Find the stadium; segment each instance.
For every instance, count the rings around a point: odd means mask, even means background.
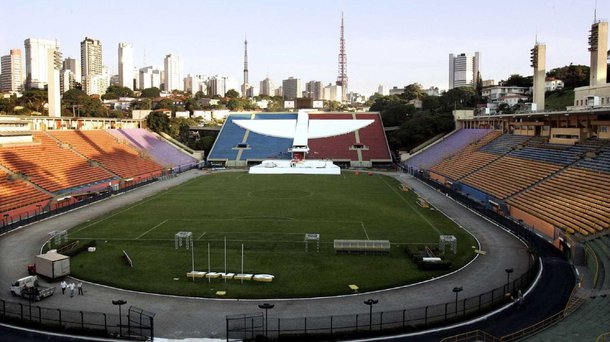
[[[231,114],[223,126],[208,159],[218,165],[212,170],[200,168],[200,160],[173,142],[142,128],[136,120],[80,119],[4,119],[0,160],[2,167],[2,285],[26,274],[25,267],[41,249],[78,247],[72,258],[72,276],[85,281],[87,296],[68,303],[59,295],[34,303],[2,293],[3,319],[11,324],[62,333],[131,338],[245,338],[320,339],[405,334],[413,339],[440,339],[465,333],[516,339],[539,332],[542,323],[550,336],[563,325],[581,326],[572,333],[603,333],[608,287],[608,188],[610,144],[603,136],[605,109],[527,116],[529,122],[513,116],[473,117],[455,121],[460,128],[433,142],[399,166],[398,172],[387,168],[392,160],[378,113],[310,114],[310,120],[373,120],[365,129],[310,141],[310,154],[344,166],[341,175],[251,175],[244,169],[268,159],[286,160],[291,141],[257,134],[237,125],[234,120],[292,120],[296,114]],[[337,253],[337,241],[389,241],[389,252],[366,249]],[[445,248],[443,259],[454,262],[447,270],[418,270],[411,257],[420,253],[426,257],[439,256]],[[558,121],[562,138],[571,127],[582,121],[594,123],[569,146],[553,140]],[[458,251],[453,258],[448,246],[439,246],[439,235],[457,237]],[[123,298],[130,306],[124,318],[116,313],[111,301]],[[192,232],[191,251],[185,248],[175,235],[183,231]],[[256,282],[253,274],[273,274],[272,282]],[[303,240],[307,233],[319,234],[317,240]],[[598,322],[581,323],[592,315],[599,316]],[[489,313],[484,326],[475,318]],[[578,291],[578,282],[586,282],[587,291]],[[273,306],[265,315],[257,306]],[[251,278],[229,279],[231,273]],[[520,314],[527,307],[528,318]],[[187,318],[196,312],[199,319]],[[94,245],[96,252],[85,252]]]

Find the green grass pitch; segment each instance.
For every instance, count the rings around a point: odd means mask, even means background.
[[[407,244],[437,246],[440,234],[454,234],[458,240],[458,254],[449,254],[455,270],[473,258],[474,239],[438,211],[419,207],[415,193],[401,191],[397,179],[379,175],[369,176],[346,172],[339,176],[313,175],[250,175],[244,172],[232,172],[202,176],[69,230],[69,240],[97,241],[97,251],[93,253],[83,252],[72,258],[72,274],[80,278],[108,285],[149,292],[214,298],[216,291],[225,291],[228,298],[274,298],[323,296],[351,293],[348,285],[355,284],[363,291],[399,286],[439,276],[445,272],[438,271],[420,271],[404,252]],[[183,247],[176,249],[174,237],[177,231],[193,232],[195,269],[208,272],[208,244],[211,270],[217,272],[225,272],[224,241],[226,237],[227,272],[241,273],[241,246],[244,246],[244,273],[275,275],[272,283],[215,279],[190,279],[185,276],[191,269],[191,251]],[[389,240],[392,244],[390,255],[337,255],[333,249],[333,239]],[[310,243],[306,254],[304,239],[306,233],[320,233],[320,251],[316,251],[315,243]],[[126,250],[135,265],[132,269],[122,260],[122,250]]]

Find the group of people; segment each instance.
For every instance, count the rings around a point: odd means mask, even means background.
[[[79,289],[78,290],[78,295],[84,295],[82,286],[82,282],[79,281],[77,285],[76,286],[73,282],[69,284],[64,280],[61,283],[62,295],[64,295],[66,291],[66,289],[68,289],[70,293],[70,297],[74,297],[75,288]]]

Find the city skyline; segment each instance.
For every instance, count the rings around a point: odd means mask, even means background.
[[[118,74],[117,50],[120,42],[130,43],[134,50],[134,64],[138,69],[151,65],[162,67],[164,55],[173,54],[182,56],[185,74],[224,75],[239,79],[243,72],[243,38],[248,35],[249,83],[256,85],[268,76],[277,85],[289,77],[300,78],[304,83],[314,80],[334,84],[336,80],[341,14],[344,14],[349,90],[370,95],[376,91],[379,84],[400,87],[417,82],[426,88],[432,86],[448,89],[447,56],[451,53],[481,52],[480,70],[483,78],[498,81],[516,73],[526,76],[533,74],[528,56],[536,38],[547,45],[547,70],[572,63],[589,65],[587,40],[595,9],[595,0],[577,2],[560,0],[535,2],[516,1],[500,11],[481,1],[424,3],[397,1],[368,2],[364,1],[311,2],[307,8],[274,0],[261,3],[237,2],[226,4],[211,2],[186,2],[167,8],[160,2],[153,1],[145,7],[130,3],[102,7],[67,0],[60,4],[41,1],[5,4],[4,13],[16,13],[5,18],[6,26],[13,30],[0,32],[0,53],[5,56],[13,48],[23,49],[24,40],[28,38],[58,39],[63,57],[80,58],[80,43],[86,36],[100,40],[104,47],[103,60],[113,74]],[[604,19],[610,16],[610,4],[597,3],[597,17]],[[75,25],[75,17],[97,25]],[[22,22],[20,13],[28,13],[27,25]],[[566,16],[570,16],[569,25],[564,25]],[[176,25],[166,25],[168,18]]]

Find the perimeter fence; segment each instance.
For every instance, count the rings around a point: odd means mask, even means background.
[[[0,322],[27,328],[75,335],[132,340],[154,340],[154,314],[133,306],[128,309],[126,314],[112,314],[96,312],[68,310],[59,308],[50,308],[32,305],[32,302],[25,303],[13,302],[0,299]]]
[[[415,331],[442,326],[480,316],[509,303],[521,304],[522,295],[532,284],[540,269],[540,262],[537,256],[539,239],[534,232],[514,221],[485,208],[480,204],[419,174],[415,174],[416,177],[471,209],[509,230],[528,244],[531,254],[530,263],[527,271],[509,280],[504,285],[471,297],[459,298],[459,289],[455,288],[456,300],[440,304],[408,309],[387,311],[379,310],[383,304],[369,306],[363,305],[364,313],[326,316],[314,316],[294,318],[266,317],[260,313],[255,313],[226,316],[226,331],[227,341],[236,339],[249,340],[265,339],[280,340],[331,340],[385,335],[395,333]],[[274,310],[269,310],[270,316]]]

